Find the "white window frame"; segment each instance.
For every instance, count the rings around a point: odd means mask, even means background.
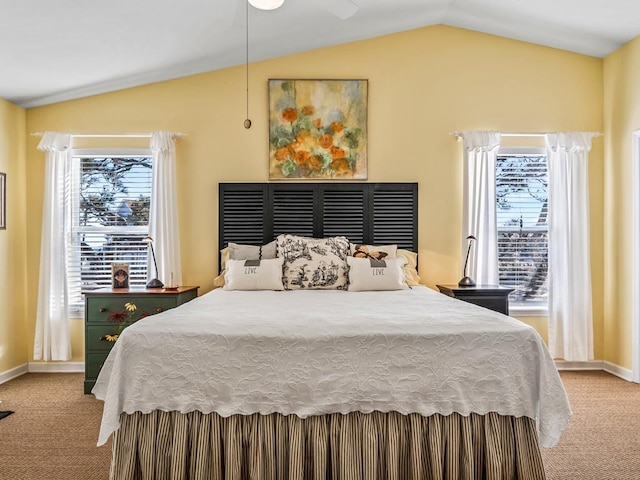
[[[528,317],[547,317],[549,312],[548,298],[546,305],[537,304],[529,306],[513,303],[509,300],[509,312],[511,316]],[[547,156],[547,149],[540,147],[500,147],[497,153],[497,157],[508,155],[542,155]]]
[[[67,245],[68,265],[80,265],[80,260],[81,253],[76,244],[77,233],[81,231],[89,233],[94,232],[106,233],[122,231],[122,227],[79,227],[80,197],[80,185],[81,179],[80,164],[75,161],[75,157],[109,157],[113,158],[124,157],[144,157],[153,158],[151,150],[143,148],[95,148],[93,149],[72,149],[71,153],[72,163],[72,169],[70,183],[70,196],[68,205],[70,221],[68,223],[70,229],[67,233]],[[75,297],[71,287],[78,282],[82,285],[82,279],[71,278],[71,272],[67,271],[67,286],[69,294],[69,304],[68,308],[70,316],[77,316],[84,313],[84,296]],[[132,233],[148,235],[149,225],[145,226],[131,226],[126,228]]]

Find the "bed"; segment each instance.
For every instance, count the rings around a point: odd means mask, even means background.
[[[549,353],[535,330],[512,318],[442,295],[422,285],[390,291],[298,290],[288,291],[216,289],[180,307],[137,322],[122,333],[102,369],[92,393],[105,402],[99,445],[113,435],[111,478],[232,479],[300,479],[545,478],[539,447],[555,446],[571,415],[564,388]],[[325,190],[356,199],[365,214],[361,221],[347,221],[357,241],[380,245],[391,240],[406,248],[417,248],[416,184],[234,184],[220,186],[220,247],[237,240],[255,245],[284,236],[279,228],[309,228],[301,233],[322,238],[337,232]],[[290,210],[292,190],[296,199],[309,194],[309,222],[304,217],[305,202],[295,201],[295,214]],[[253,198],[262,209],[234,200],[237,191],[242,198]],[[260,222],[240,220],[258,211]],[[349,213],[357,209],[343,200],[340,208]],[[287,202],[274,201],[282,187]],[[276,218],[293,214],[296,220]]]

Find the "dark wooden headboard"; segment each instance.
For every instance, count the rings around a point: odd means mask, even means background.
[[[395,244],[399,247],[417,252],[418,244],[418,183],[219,183],[219,249],[226,247],[229,242],[258,245],[268,243],[283,233],[320,238],[344,234],[352,243],[377,244]]]

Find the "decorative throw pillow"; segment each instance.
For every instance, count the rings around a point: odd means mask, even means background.
[[[359,244],[350,244],[351,255],[358,258],[371,258],[381,260],[388,257],[392,258],[396,257],[397,245],[389,245],[379,246]]]
[[[349,254],[349,242],[347,238],[342,236],[320,239],[285,234],[277,236],[277,256],[284,258],[283,275],[284,288],[288,290],[303,289],[334,289],[343,290],[347,288],[348,279],[346,259]]]
[[[410,286],[416,286],[420,285],[421,280],[418,274],[417,269],[417,253],[408,250],[402,249],[398,249],[396,253],[396,258],[404,258],[406,262],[404,268],[405,282]]]
[[[224,290],[283,290],[282,275],[283,258],[276,258],[274,259],[250,260],[228,260],[225,275],[225,279]]]
[[[224,277],[226,270],[226,265],[229,258],[229,249],[230,248],[226,247],[220,251],[220,263],[221,261],[220,270],[220,274],[214,278],[214,287],[223,287],[225,282]]]
[[[233,243],[229,241],[229,245],[220,251],[221,261],[221,274],[214,278],[214,287],[223,287],[225,283],[226,264],[229,259],[242,260],[272,259],[276,258],[276,243],[275,240],[265,245],[259,246]]]
[[[230,242],[228,246],[229,250],[229,258],[235,260],[271,259],[276,258],[276,240],[262,246],[247,245],[243,244],[238,244]]]
[[[367,258],[348,257],[347,262],[349,266],[349,284],[348,291],[355,291],[399,290],[409,288],[404,279],[404,268],[405,260],[401,258],[386,258],[382,260]]]

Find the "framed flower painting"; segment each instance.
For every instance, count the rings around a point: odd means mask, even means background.
[[[367,116],[368,80],[303,80],[269,79],[269,180],[301,179],[316,180],[367,180]]]
[[[6,173],[0,173],[0,229],[6,229]]]

